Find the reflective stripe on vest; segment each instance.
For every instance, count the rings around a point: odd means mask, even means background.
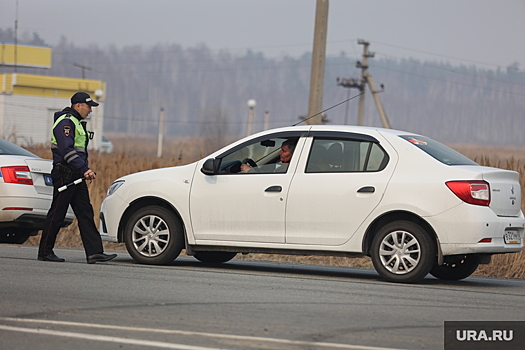
[[[65,114],[57,119],[53,125],[51,138],[52,148],[57,148],[57,142],[54,133],[55,128],[63,119],[67,118],[71,120],[75,125],[74,146],[75,151],[80,152],[86,152],[87,135],[79,120],[76,118],[71,118],[71,115]]]

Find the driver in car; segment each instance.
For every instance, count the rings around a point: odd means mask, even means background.
[[[271,166],[276,167],[270,172],[286,172],[288,167],[289,162],[290,162],[294,152],[296,144],[296,140],[287,140],[282,143],[279,153],[279,162],[271,165]],[[248,164],[241,164],[241,172],[245,173],[254,172],[253,168]]]

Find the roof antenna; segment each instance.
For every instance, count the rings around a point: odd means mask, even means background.
[[[306,121],[314,117],[327,111],[336,107],[353,99],[360,96],[360,95],[364,94],[364,91],[360,93],[359,94],[345,100],[326,109],[313,115],[306,118],[292,125],[293,126],[297,126],[297,125]]]

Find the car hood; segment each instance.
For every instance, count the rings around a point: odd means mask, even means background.
[[[124,200],[130,202],[137,198],[145,196],[156,196],[160,198],[168,198],[174,196],[178,196],[189,192],[190,185],[196,168],[197,163],[192,163],[187,165],[172,167],[148,170],[124,176],[114,181],[124,181],[124,184],[114,193]]]
[[[186,177],[190,173],[192,178],[193,172],[197,163],[197,162],[190,164],[179,166],[160,168],[142,171],[123,176],[114,181],[123,180],[127,182],[132,181],[140,181],[145,179],[149,180],[158,179],[162,179],[166,177],[166,175],[173,176],[177,176]]]

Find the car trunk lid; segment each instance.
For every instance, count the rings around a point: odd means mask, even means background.
[[[26,158],[25,162],[29,168],[35,189],[39,194],[52,195],[53,191],[53,188],[50,175],[52,168],[52,161],[44,159],[33,158],[35,159]]]
[[[521,189],[519,181],[519,173],[512,171],[493,168],[484,168],[483,173],[483,179],[489,183],[491,194],[490,208],[499,216],[515,217],[519,215],[521,208]]]

